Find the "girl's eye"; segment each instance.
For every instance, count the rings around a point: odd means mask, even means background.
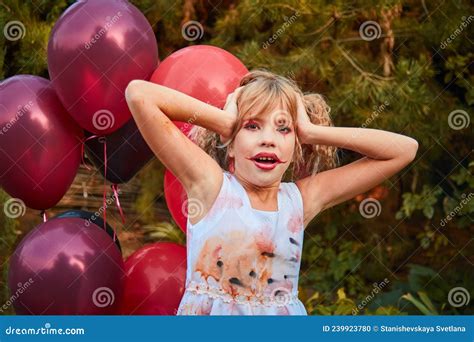
[[[291,129],[288,127],[282,127],[284,128],[279,128],[279,131],[282,131],[287,130],[284,132],[289,133],[291,132]]]
[[[257,125],[253,123],[250,123],[246,125],[245,128],[249,128],[251,129],[258,128],[258,127]]]

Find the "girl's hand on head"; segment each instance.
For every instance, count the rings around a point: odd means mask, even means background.
[[[233,118],[233,121],[234,125],[237,120],[238,114],[238,110],[236,102],[237,97],[243,87],[238,87],[231,93],[227,96],[227,99],[223,109],[225,112]],[[225,144],[230,138],[230,136],[226,136],[220,135],[220,139],[222,144]]]
[[[300,139],[300,143],[305,143],[306,141],[306,133],[309,127],[310,127],[314,124],[310,121],[310,119],[306,111],[306,109],[304,103],[304,98],[298,94],[297,99],[297,120],[296,124],[298,137]]]

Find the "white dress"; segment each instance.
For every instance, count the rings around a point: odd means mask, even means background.
[[[298,279],[300,267],[304,233],[303,216],[303,204],[301,194],[295,183],[281,183],[278,193],[278,211],[263,211],[252,208],[246,191],[233,174],[223,171],[223,183],[217,198],[209,211],[195,226],[187,219],[187,267],[185,291],[176,314],[181,315],[308,315],[304,305],[298,298]],[[193,208],[188,208],[190,216]]]

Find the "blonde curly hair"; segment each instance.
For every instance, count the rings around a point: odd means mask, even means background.
[[[227,143],[221,146],[219,134],[196,125],[190,130],[188,137],[192,140],[214,159],[223,169],[228,171],[231,161],[228,155],[228,148],[243,125],[244,117],[251,113],[265,113],[277,103],[290,114],[294,123],[296,122],[297,112],[297,95],[301,96],[308,116],[313,124],[325,126],[333,126],[330,114],[330,109],[322,95],[314,93],[304,94],[293,80],[273,73],[263,69],[255,69],[246,74],[241,80],[239,86],[243,87],[236,98],[238,113],[232,136]],[[333,146],[300,144],[297,134],[293,160],[283,176],[283,181],[294,181],[319,172],[337,167],[339,163],[337,155],[337,148]]]

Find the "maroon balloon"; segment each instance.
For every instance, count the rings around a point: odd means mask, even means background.
[[[147,164],[154,155],[142,136],[132,117],[125,125],[115,132],[103,138],[106,144],[107,162],[106,179],[115,184],[126,183],[143,167]],[[100,139],[94,138],[86,141],[86,153],[89,158],[101,173],[104,177],[104,142]],[[90,136],[89,131],[85,134]]]
[[[234,91],[238,86],[241,79],[248,71],[244,64],[232,54],[218,47],[206,45],[194,45],[178,50],[166,58],[159,66],[153,74],[150,81],[179,91],[219,108],[223,108],[225,104],[228,94]],[[192,127],[192,121],[185,123],[176,121],[175,123],[186,135]]]
[[[0,83],[0,184],[10,196],[23,200],[27,207],[40,210],[50,208],[57,204],[69,188],[77,172],[81,159],[81,141],[83,137],[83,131],[70,117],[59,100],[49,80],[40,77],[28,75],[20,75],[9,78]]]
[[[107,135],[124,125],[131,117],[124,95],[127,84],[134,79],[148,79],[159,63],[157,45],[153,30],[144,15],[135,7],[124,0],[89,0],[75,3],[64,12],[53,28],[48,45],[48,64],[49,74],[60,99],[68,111],[83,129],[102,135]]]
[[[120,252],[106,231],[82,218],[54,218],[37,226],[23,239],[10,259],[9,277],[8,282],[11,294],[19,294],[13,302],[14,307],[17,314],[45,315],[72,315],[117,314],[119,309],[123,291],[124,264]]]
[[[187,208],[183,208],[187,199],[187,194],[184,188],[178,179],[174,175],[174,174],[166,168],[164,176],[164,186],[165,200],[171,215],[182,231],[185,233],[187,232]]]
[[[126,278],[123,299],[122,314],[133,315],[175,315],[184,292],[186,273],[186,247],[177,244],[166,242],[159,242],[142,248],[134,253],[126,260],[125,265]]]

